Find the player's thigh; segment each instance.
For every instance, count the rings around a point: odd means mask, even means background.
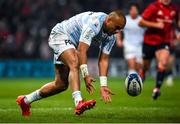
[[[162,48],[164,49],[160,49],[156,51],[156,58],[158,62],[158,64],[167,65],[168,64],[169,56],[170,58],[170,53],[168,49]]]
[[[62,87],[66,86],[64,87],[68,87],[69,81],[68,83],[69,70],[68,66],[67,66],[63,64],[55,64],[55,81],[56,85],[62,86]]]
[[[132,58],[131,58],[127,60],[128,64],[128,67],[131,69],[136,69],[136,58],[134,57]]]
[[[59,59],[63,62],[63,63],[69,67],[69,68],[74,67],[78,68],[79,63],[78,56],[78,55],[75,49],[69,49],[65,51],[60,55]]]
[[[150,67],[151,61],[155,56],[155,54],[156,46],[154,46],[147,44],[143,43],[142,54],[142,65],[143,69],[148,70]]]
[[[49,41],[49,46],[53,49],[54,53],[54,64],[64,64],[68,66],[69,67],[70,67],[75,64],[75,66],[78,62],[78,56],[76,50],[74,46],[67,35],[64,33],[60,33],[62,34],[53,32],[50,34]]]
[[[172,54],[170,54],[168,62],[168,64],[171,68],[174,64],[175,60],[175,56]]]

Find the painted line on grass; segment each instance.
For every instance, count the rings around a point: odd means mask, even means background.
[[[75,109],[71,107],[61,108],[57,108],[59,107],[55,108],[54,107],[52,108],[31,108],[32,111],[48,111],[61,110],[68,110],[69,111]],[[0,107],[0,112],[13,111],[19,111],[19,108],[3,108],[5,109],[1,108]]]

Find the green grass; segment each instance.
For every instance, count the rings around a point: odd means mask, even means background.
[[[89,111],[86,111],[83,115],[79,116],[74,115],[73,111],[74,109],[74,104],[71,95],[70,89],[62,93],[52,97],[47,98],[32,104],[32,115],[27,118],[22,117],[19,109],[15,101],[17,96],[22,94],[26,94],[31,92],[35,90],[47,82],[51,81],[51,79],[0,79],[0,122],[36,122],[47,122],[51,123],[55,122],[59,123],[64,122],[74,122],[78,123],[95,122],[99,123],[104,122],[108,123],[113,122],[180,122],[180,79],[178,78],[175,79],[175,83],[173,87],[169,87],[163,86],[161,91],[162,91],[161,97],[156,101],[152,101],[151,95],[154,84],[154,80],[150,79],[146,80],[143,91],[140,96],[134,97],[129,96],[125,91],[123,79],[111,78],[109,81],[109,86],[115,94],[112,98],[112,103],[108,104],[105,104],[101,101],[99,91],[99,84],[97,80],[96,84],[96,92],[91,96],[85,91],[84,83],[82,83],[82,91],[84,98],[89,99],[96,99],[97,103],[96,108]]]

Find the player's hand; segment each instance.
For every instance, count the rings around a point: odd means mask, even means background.
[[[156,24],[156,28],[161,29],[165,28],[164,27],[164,23],[162,22],[157,22]]]
[[[178,33],[177,36],[176,36],[178,41],[180,41],[180,33]]]
[[[94,81],[95,83],[95,79],[93,78],[89,75],[87,75],[84,79],[86,87],[86,91],[87,90],[89,94],[93,94],[95,90],[95,88],[93,84]]]
[[[116,43],[117,47],[122,48],[123,46],[123,41],[117,41]]]
[[[101,86],[100,89],[101,96],[104,102],[106,103],[111,102],[111,95],[115,95],[114,94],[107,86]]]

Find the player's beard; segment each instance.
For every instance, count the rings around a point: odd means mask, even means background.
[[[110,36],[114,33],[111,32],[110,33],[108,29],[107,29],[105,25],[103,25],[103,29],[102,29],[104,33],[108,34],[108,36]]]
[[[104,28],[103,27],[103,32],[110,36],[114,33],[108,31],[108,29]]]
[[[160,0],[163,5],[168,6],[171,2],[171,0],[167,2],[165,1],[164,3],[163,0]]]

